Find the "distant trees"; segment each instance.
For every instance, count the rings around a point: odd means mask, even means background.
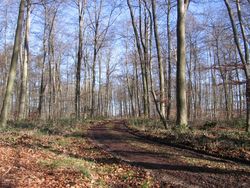
[[[248,10],[250,5],[248,1],[230,0],[207,2],[197,2],[191,3],[187,0],[133,0],[121,1],[97,0],[93,1],[81,0],[66,1],[62,0],[48,1],[38,1],[24,0],[23,16],[18,28],[23,27],[16,39],[19,44],[12,44],[15,13],[8,10],[18,9],[19,4],[6,1],[0,1],[0,42],[4,45],[0,45],[0,69],[3,74],[0,75],[0,91],[7,99],[1,98],[2,110],[1,117],[6,117],[9,113],[9,118],[16,119],[34,118],[49,119],[54,119],[62,117],[76,117],[77,119],[100,116],[112,116],[154,118],[160,118],[166,128],[170,121],[175,121],[177,125],[186,125],[191,121],[218,120],[223,119],[230,120],[247,116],[248,132],[250,128],[249,71],[249,15]],[[201,5],[199,11],[204,10],[203,14],[196,14],[198,10],[193,7]],[[189,3],[193,10],[188,12]],[[11,60],[11,50],[13,55]]]
[[[134,103],[138,104],[142,102],[143,109],[145,117],[147,106],[150,107],[149,117],[157,111],[162,120],[170,120],[171,104],[176,99],[176,106],[172,106],[172,111],[176,111],[176,125],[187,125],[189,120],[196,120],[199,116],[205,119],[209,117],[215,119],[225,117],[228,121],[235,116],[236,109],[241,115],[244,101],[242,97],[242,72],[237,62],[239,62],[234,52],[234,45],[228,40],[229,34],[225,29],[226,23],[221,22],[222,31],[216,40],[216,22],[214,17],[210,18],[205,16],[201,19],[197,19],[196,15],[187,11],[190,1],[177,1],[177,10],[178,14],[176,26],[177,26],[177,34],[175,38],[171,34],[173,26],[170,20],[171,14],[171,10],[175,9],[176,3],[169,1],[126,1],[129,9],[131,21],[131,27],[133,30],[136,53],[134,60],[140,64],[139,75],[141,79],[141,85],[137,81],[137,88],[142,89],[141,100],[136,97]],[[157,14],[162,15],[161,9],[156,10],[157,5],[160,7],[166,7],[168,11],[164,11],[167,16],[159,19],[164,23],[166,18],[166,31],[157,23]],[[131,94],[136,94],[131,86],[131,81],[127,77],[128,92],[131,99]],[[152,98],[147,101],[147,86],[152,94]],[[188,31],[185,33],[185,24],[186,16],[188,16]],[[157,60],[158,64],[162,62],[157,71],[155,70],[156,66],[153,60]],[[160,76],[162,74],[164,77],[164,82],[158,77],[157,81],[154,79],[156,75]],[[176,98],[172,97],[173,90],[176,86]],[[172,77],[172,72],[176,72],[176,77]],[[155,106],[150,105],[153,98]],[[230,61],[235,61],[234,65],[230,64]],[[132,75],[135,80],[139,76]],[[225,13],[225,10],[221,9],[221,13]],[[204,41],[206,41],[207,46],[204,46]],[[176,85],[172,82],[176,79]],[[161,42],[167,46],[160,45]],[[128,71],[126,71],[126,78],[128,75]],[[156,30],[160,27],[160,32]],[[152,79],[147,79],[147,75]],[[165,118],[161,115],[166,114]],[[133,104],[130,108],[134,108]],[[168,112],[161,113],[166,110]],[[160,67],[163,67],[163,72]],[[127,59],[126,66],[128,66]]]
[[[160,37],[158,29],[158,22],[156,12],[156,2],[153,0],[149,2],[145,1],[138,1],[139,8],[138,12],[139,16],[139,22],[137,26],[136,20],[134,11],[130,1],[127,0],[127,4],[129,8],[135,40],[138,55],[141,69],[141,76],[143,92],[143,109],[144,117],[150,117],[152,112],[151,101],[151,97],[154,100],[155,108],[163,123],[165,127],[167,126],[166,117],[166,105],[165,78],[165,73],[163,64],[162,53],[162,49],[160,41]],[[159,88],[159,92],[156,92],[156,88],[154,87],[154,83],[152,77],[152,63],[153,55],[152,51],[153,45],[153,40],[154,38],[156,48],[158,69]]]
[[[246,108],[247,106],[246,112],[247,126],[246,130],[250,133],[250,64],[249,43],[246,32],[244,22],[243,24],[243,19],[241,11],[241,5],[239,0],[236,0],[235,2],[237,13],[237,18],[239,22],[240,29],[238,31],[233,11],[228,0],[224,0],[224,2],[226,6],[230,20],[233,32],[234,40],[241,61],[243,65],[243,69],[245,74],[246,80]],[[239,37],[239,32],[241,35],[241,39]],[[241,40],[243,41],[243,46],[240,41]]]

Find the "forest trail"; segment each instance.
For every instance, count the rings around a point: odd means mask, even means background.
[[[102,123],[96,125],[89,130],[89,134],[92,142],[122,161],[143,168],[153,175],[156,180],[159,181],[162,187],[168,186],[181,187],[250,187],[250,166],[240,164],[201,154],[191,151],[168,146],[143,139],[130,133],[122,121],[117,120],[115,121],[109,121]]]

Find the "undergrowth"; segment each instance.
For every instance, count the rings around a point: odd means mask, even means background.
[[[174,122],[169,123],[169,126],[166,130],[159,121],[154,119],[129,119],[128,121],[129,127],[135,130],[139,131],[145,135],[157,137],[164,139],[168,142],[187,146],[193,148],[215,152],[225,155],[235,155],[246,158],[250,160],[250,142],[250,133],[244,131],[245,124],[243,119],[232,119],[232,121],[210,121],[202,122],[198,125],[192,126],[192,121],[188,127],[175,126]],[[244,154],[241,152],[244,151]]]
[[[40,132],[43,134],[58,135],[63,134],[68,131],[71,131],[77,128],[76,124],[77,125],[81,125],[84,126],[88,125],[90,120],[80,120],[82,121],[77,120],[74,118],[63,118],[65,119],[49,120],[26,120],[8,121],[7,125],[6,127],[1,129],[0,131],[4,132],[11,131],[31,130]]]

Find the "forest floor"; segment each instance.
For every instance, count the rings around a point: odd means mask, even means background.
[[[7,129],[0,131],[0,188],[14,188],[18,187],[22,188],[41,187],[41,188],[82,187],[157,187],[157,183],[147,171],[139,167],[135,167],[124,162],[118,160],[108,153],[102,150],[91,143],[88,133],[89,128],[94,124],[93,122],[76,124],[75,122],[67,121],[61,121],[56,123],[49,122],[29,123],[26,122],[10,123]]]
[[[10,123],[8,128],[0,131],[0,187],[78,187],[191,187],[250,187],[250,166],[198,153],[190,150],[177,148],[151,141],[144,137],[137,136],[120,120],[87,122],[79,123],[69,120],[54,122],[44,122],[30,123],[26,122]]]

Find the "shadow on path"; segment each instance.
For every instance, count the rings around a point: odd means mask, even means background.
[[[145,169],[153,171],[157,177],[160,174],[159,179],[170,174],[175,176],[179,181],[185,180],[185,184],[196,185],[203,186],[207,181],[209,186],[221,187],[222,182],[228,187],[250,187],[250,171],[249,167],[241,168],[238,164],[227,162],[217,158],[203,155],[187,150],[164,145],[147,140],[136,136],[129,133],[123,123],[115,122],[116,123],[103,124],[99,126],[98,125],[89,130],[89,136],[93,143],[112,154],[117,158],[131,165],[141,167]],[[101,158],[96,158],[95,162],[105,163],[109,164],[118,162],[120,161]],[[242,181],[242,186],[238,183]],[[199,161],[201,161],[201,165]]]

